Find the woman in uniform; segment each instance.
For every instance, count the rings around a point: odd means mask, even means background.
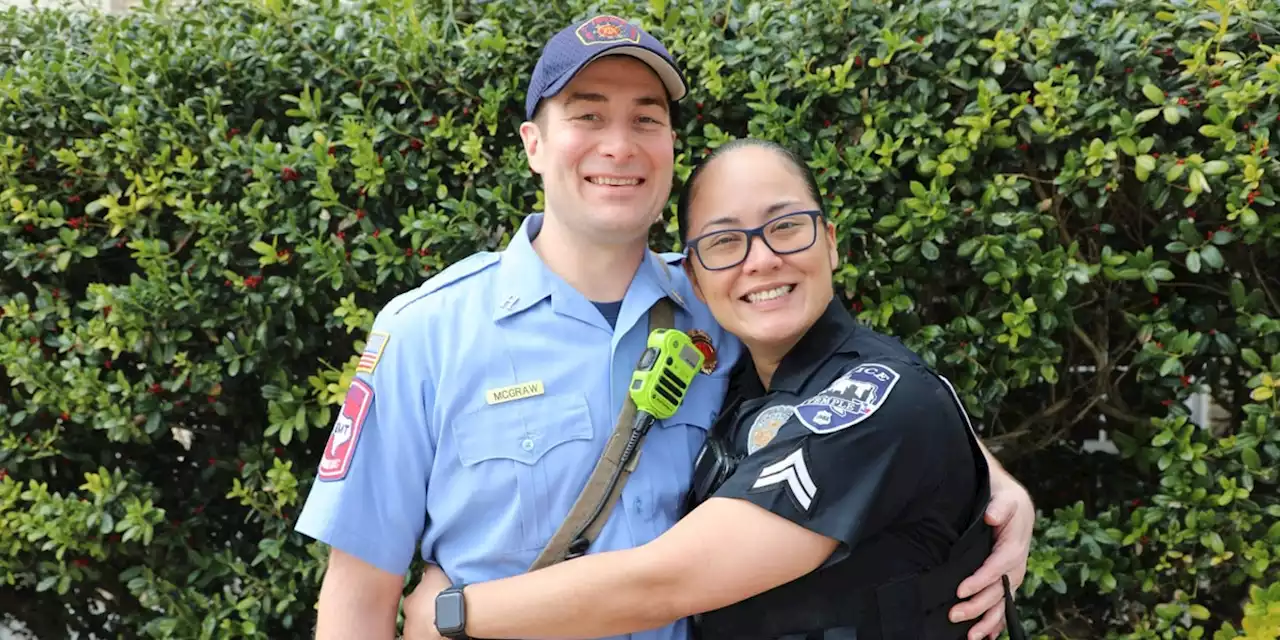
[[[464,627],[449,638],[594,638],[633,633],[693,617],[702,640],[755,639],[892,640],[961,640],[971,625],[947,620],[960,582],[975,572],[992,550],[992,530],[982,519],[990,493],[988,461],[950,384],[898,341],[858,326],[834,294],[832,274],[839,262],[834,225],[824,215],[813,176],[797,157],[771,143],[741,139],[721,148],[692,174],[681,196],[678,214],[694,288],[724,328],[741,339],[751,355],[737,363],[723,410],[696,465],[688,514],[658,539],[633,549],[588,555],[516,577],[448,588],[465,602]],[[435,628],[410,619],[405,638],[432,637]],[[1006,615],[1013,614],[1005,579]],[[420,606],[412,615],[431,615]],[[1021,632],[1010,616],[1010,631]]]

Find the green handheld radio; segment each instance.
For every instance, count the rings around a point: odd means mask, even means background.
[[[644,351],[632,375],[629,394],[637,409],[628,441],[620,456],[618,466],[613,470],[609,484],[591,516],[579,528],[568,548],[565,559],[571,559],[585,554],[589,545],[583,534],[600,515],[624,468],[629,466],[640,439],[645,435],[656,419],[666,419],[675,414],[681,404],[690,385],[703,365],[704,355],[684,332],[674,329],[655,329],[650,334]]]
[[[695,347],[687,334],[676,329],[655,329],[649,336],[646,349],[643,353],[636,369],[633,373],[629,393],[639,412],[644,412],[654,418],[663,419],[671,417],[679,407],[689,385],[700,370],[704,360],[704,354]]]

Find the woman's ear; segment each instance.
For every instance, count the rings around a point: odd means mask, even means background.
[[[707,303],[695,274],[692,262],[696,257],[692,255],[688,255],[682,262],[682,266],[692,286],[695,295],[702,304]]]
[[[832,272],[838,269],[840,262],[839,253],[836,236],[835,224],[829,221],[825,221],[825,229],[828,239],[829,256]]]

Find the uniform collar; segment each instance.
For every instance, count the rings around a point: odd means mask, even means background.
[[[550,270],[532,247],[532,242],[541,229],[544,214],[538,213],[527,216],[503,252],[492,302],[495,321],[517,314],[551,296],[554,311],[590,322],[603,321],[589,300]],[[650,308],[657,299],[666,296],[687,312],[688,303],[678,290],[676,282],[678,265],[670,264],[662,257],[649,250],[626,294],[618,320],[619,326],[628,325]]]
[[[817,370],[835,355],[847,352],[858,330],[857,323],[837,298],[833,297],[820,317],[783,358],[774,374],[769,392],[781,391],[794,394],[799,392]],[[748,396],[764,394],[764,390],[749,353],[744,353],[732,375],[742,380],[741,389]]]

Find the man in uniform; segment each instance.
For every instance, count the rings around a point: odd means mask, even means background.
[[[332,547],[319,604],[318,638],[392,638],[404,576],[416,548],[457,582],[481,582],[525,572],[565,517],[598,460],[626,396],[627,381],[647,341],[649,313],[659,298],[671,301],[677,327],[698,336],[711,359],[690,387],[679,411],[650,430],[637,464],[590,551],[629,549],[654,539],[680,518],[695,459],[725,394],[729,367],[737,360],[742,346],[719,327],[694,295],[675,254],[654,254],[645,246],[651,225],[660,219],[671,188],[675,136],[670,108],[688,89],[666,49],[644,31],[616,17],[598,16],[570,26],[550,40],[533,72],[521,133],[531,168],[544,181],[545,214],[528,216],[503,252],[475,254],[390,302],[378,315],[297,529]],[[975,618],[993,606],[990,585],[1004,571],[1023,571],[1033,515],[1025,491],[1012,487],[997,504],[999,524],[1008,523],[1007,552],[975,579],[967,618]],[[630,637],[648,640],[684,639],[688,626],[684,620]]]
[[[663,297],[672,305],[675,327],[699,335],[716,355],[692,383],[678,412],[649,430],[638,462],[591,551],[631,548],[657,537],[679,518],[695,459],[727,388],[727,370],[740,352],[739,342],[724,333],[694,295],[675,254],[660,255],[647,250],[647,235],[669,199],[673,172],[672,102],[686,95],[685,83],[665,48],[645,32],[618,18],[602,16],[566,28],[549,44],[533,75],[522,133],[531,168],[543,178],[547,211],[527,217],[504,251],[480,253],[451,266],[415,290],[395,297],[377,316],[296,529],[333,548],[319,599],[317,637],[392,639],[405,573],[420,543],[423,557],[460,581],[484,581],[526,571],[568,513],[597,462],[625,400],[630,377],[647,342],[650,309]],[[643,640],[679,640],[687,634],[684,622],[632,636]]]

